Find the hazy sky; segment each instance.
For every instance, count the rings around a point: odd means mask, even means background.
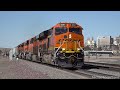
[[[84,33],[85,41],[88,37],[92,37],[93,36],[96,41],[97,36],[106,36],[110,35],[114,37],[120,35],[120,11],[0,11],[0,47],[7,47],[12,48],[32,37],[47,29],[48,29],[60,22],[74,22],[82,26],[84,30],[83,31],[83,35]]]

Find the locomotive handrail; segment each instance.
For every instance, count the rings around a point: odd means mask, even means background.
[[[63,42],[56,51],[54,55],[55,58],[56,56],[56,54],[60,48],[61,48],[65,41],[65,39]]]
[[[65,39],[63,42],[56,51],[54,55],[55,58],[56,56],[56,54],[58,51],[62,46],[65,42]],[[84,51],[80,45],[80,42],[79,44],[80,41],[77,41],[78,44],[80,49],[84,52]]]
[[[84,51],[80,45],[80,42],[79,44],[80,41],[77,41],[78,44],[81,50],[84,52]]]

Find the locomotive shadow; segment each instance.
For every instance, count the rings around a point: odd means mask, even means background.
[[[86,64],[84,64],[84,66],[80,69],[99,69],[101,67],[98,66]]]
[[[64,69],[74,70],[72,71],[81,69],[85,70],[94,69],[98,69],[102,67],[93,65],[86,64],[85,64],[80,68],[66,68]]]
[[[100,66],[87,64],[84,64],[84,65],[81,69],[87,70],[92,69],[97,69],[106,68],[110,68],[108,67]]]
[[[80,68],[67,68],[65,69],[74,70],[72,71],[82,69],[84,70],[95,69],[105,68],[107,67],[93,65],[85,64]]]

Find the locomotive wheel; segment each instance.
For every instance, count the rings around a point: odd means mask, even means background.
[[[30,56],[30,61],[32,61],[32,56]]]
[[[53,60],[51,64],[55,65],[53,66],[58,66],[57,62]]]
[[[32,55],[32,59],[33,61],[37,61],[37,55]]]
[[[39,60],[42,64],[43,61],[43,58],[39,58]]]
[[[75,62],[75,58],[73,57],[72,58],[71,56],[70,61],[73,65]]]

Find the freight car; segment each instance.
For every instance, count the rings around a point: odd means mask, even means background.
[[[77,68],[78,67],[82,67],[84,63],[84,37],[82,32],[83,28],[79,25],[75,23],[66,23],[62,22],[64,23],[59,23],[54,26],[48,30],[46,30],[42,32],[38,35],[17,46],[16,49],[18,53],[18,55],[17,53],[18,58],[25,59],[33,61],[41,61],[39,62],[55,65],[62,67],[72,68],[73,67]]]

